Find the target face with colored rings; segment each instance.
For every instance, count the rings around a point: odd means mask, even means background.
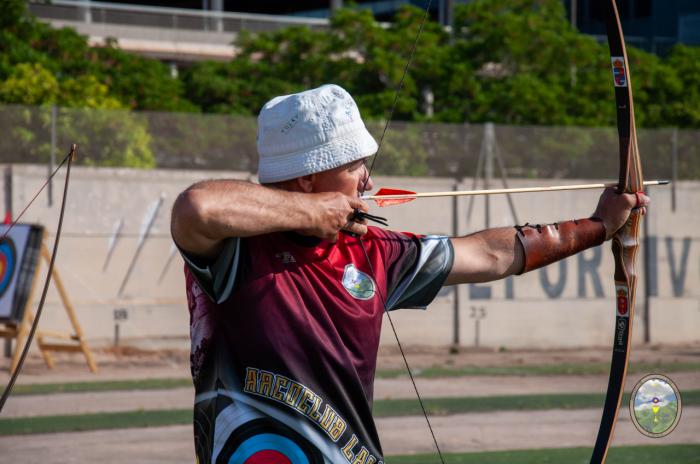
[[[308,459],[305,454],[298,445],[288,438],[274,434],[261,434],[252,437],[244,441],[233,454],[228,462],[231,464],[239,463],[246,464],[310,464]]]
[[[0,299],[4,296],[12,281],[12,279],[16,271],[17,263],[17,255],[14,243],[10,237],[7,237],[0,242]]]
[[[323,464],[324,460],[319,451],[307,439],[288,427],[278,422],[266,418],[254,420],[244,424],[235,430],[229,437],[216,462],[230,464]]]

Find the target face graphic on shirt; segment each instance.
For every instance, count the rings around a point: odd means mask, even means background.
[[[306,439],[291,429],[281,424],[268,419],[258,419],[246,423],[239,427],[232,433],[218,458],[216,463],[237,464],[323,464],[324,461],[319,451]]]
[[[5,237],[0,243],[0,299],[4,296],[11,283],[17,267],[17,255],[15,246],[13,240],[9,237]]]

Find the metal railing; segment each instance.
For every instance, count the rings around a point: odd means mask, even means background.
[[[89,24],[104,24],[149,27],[168,29],[225,33],[233,33],[245,30],[256,32],[269,31],[291,26],[306,26],[313,29],[329,29],[329,19],[290,16],[211,11],[189,9],[117,4],[102,2],[67,0],[53,0],[49,2],[30,2],[29,7],[30,11],[41,19],[74,22]]]
[[[133,112],[121,110],[66,108],[43,106],[0,105],[0,163],[46,163],[57,149],[76,143],[82,148],[79,164],[98,166],[219,170],[223,169],[256,172],[258,155],[256,147],[257,121],[255,117],[213,114],[158,112]],[[595,179],[601,176],[615,177],[618,167],[618,134],[614,128],[525,126],[491,124],[462,124],[412,123],[395,121],[386,136],[375,172],[382,175],[461,178],[472,177],[482,168],[507,178],[572,179]],[[646,178],[700,179],[700,130],[670,128],[640,129],[638,135]],[[378,138],[382,134],[383,123],[367,120],[367,129]]]

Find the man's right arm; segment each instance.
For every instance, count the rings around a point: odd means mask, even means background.
[[[355,208],[366,210],[366,205],[359,200],[336,192],[316,193],[304,193],[288,191],[237,180],[210,180],[195,184],[180,194],[174,203],[171,221],[171,233],[176,244],[183,250],[193,255],[206,259],[212,259],[220,252],[225,240],[231,237],[245,237],[289,230],[334,241],[339,230],[345,227]],[[360,234],[366,233],[366,227],[361,224],[353,223],[349,229]]]

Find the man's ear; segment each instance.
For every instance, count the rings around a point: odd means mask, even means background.
[[[303,193],[309,193],[313,192],[313,187],[315,176],[315,174],[311,174],[296,178],[297,184],[300,188]]]

